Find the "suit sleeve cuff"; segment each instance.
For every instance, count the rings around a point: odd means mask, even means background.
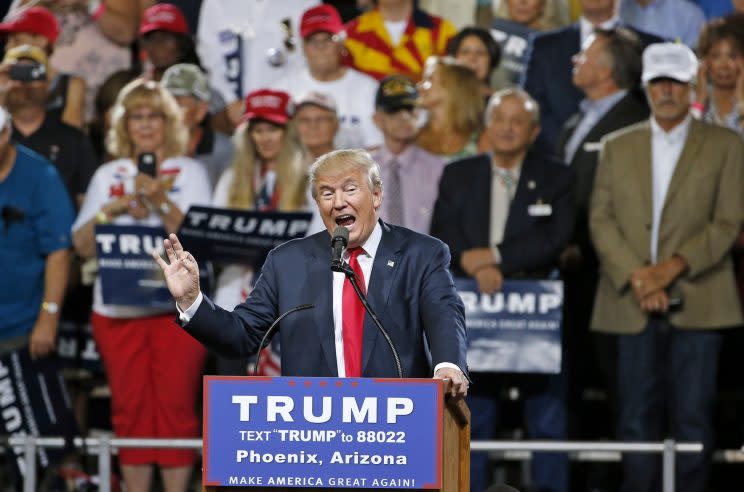
[[[438,364],[437,364],[434,369],[434,375],[436,374],[439,369],[446,368],[450,368],[455,369],[461,372],[463,371],[455,364],[447,362],[443,362]]]
[[[184,311],[181,310],[176,302],[176,307],[179,314],[179,318],[184,325],[190,322],[190,321],[195,314],[200,305],[203,300],[203,295],[201,291],[200,291],[196,299],[189,308]]]
[[[492,247],[491,250],[493,255],[494,261],[496,265],[501,265],[502,261],[501,253],[497,247]]]

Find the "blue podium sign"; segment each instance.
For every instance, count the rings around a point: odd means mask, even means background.
[[[203,483],[207,486],[342,488],[388,488],[437,489],[441,487],[441,457],[443,384],[434,379],[295,378],[291,377],[261,378],[206,376],[204,380],[204,418]]]
[[[556,374],[560,372],[562,355],[561,334],[563,296],[563,281],[539,280],[505,280],[500,291],[491,295],[480,293],[474,279],[456,278],[456,287],[464,304],[469,343],[467,358],[469,370],[475,372],[504,372]]]

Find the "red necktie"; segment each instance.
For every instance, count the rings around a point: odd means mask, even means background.
[[[342,328],[344,351],[344,358],[346,377],[361,377],[362,340],[365,310],[349,279],[345,277],[342,298]],[[362,248],[358,247],[349,249],[350,254],[349,265],[356,275],[359,286],[362,292],[366,292],[364,275],[357,259],[359,254],[363,252]]]

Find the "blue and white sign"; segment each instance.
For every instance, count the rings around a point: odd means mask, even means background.
[[[163,240],[166,236],[164,229],[156,227],[109,225],[96,225],[96,246],[103,301],[107,305],[153,307],[173,309],[173,300],[166,286],[162,271],[151,255],[154,250],[163,255]]]
[[[333,378],[254,378],[205,376],[204,391],[204,454],[203,483],[209,486],[298,487],[321,488],[393,488],[428,489],[441,487],[441,443],[442,381],[430,379],[410,379],[406,380]]]
[[[457,278],[456,285],[460,296],[464,303],[469,342],[467,358],[469,370],[476,372],[505,372],[558,374],[561,369],[561,331],[563,296],[563,283],[559,281],[505,280],[500,292],[490,295],[480,293],[474,279]]]
[[[278,245],[292,239],[304,237],[310,225],[312,214],[308,212],[287,213],[283,212],[261,212],[242,210],[192,206],[188,211],[178,232],[178,236],[185,249],[191,253],[199,263],[210,261],[247,264],[255,267],[260,266],[269,250]]]

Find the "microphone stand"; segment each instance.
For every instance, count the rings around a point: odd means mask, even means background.
[[[276,319],[269,327],[263,337],[259,345],[256,361],[254,365],[253,373],[256,374],[258,369],[261,355],[262,351],[265,347],[265,343],[268,337],[276,327],[278,327],[280,321],[290,314],[298,311],[313,308],[316,306],[313,304],[302,304],[304,305],[299,305],[285,312]]]
[[[331,266],[332,271],[344,273],[352,285],[357,296],[370,316],[374,323],[380,331],[385,339],[391,351],[395,361],[398,377],[402,379],[403,375],[399,355],[394,345],[390,336],[381,323],[378,317],[368,302],[366,296],[362,291],[358,283],[357,277],[355,273],[348,264],[342,260],[337,261],[333,260]]]

